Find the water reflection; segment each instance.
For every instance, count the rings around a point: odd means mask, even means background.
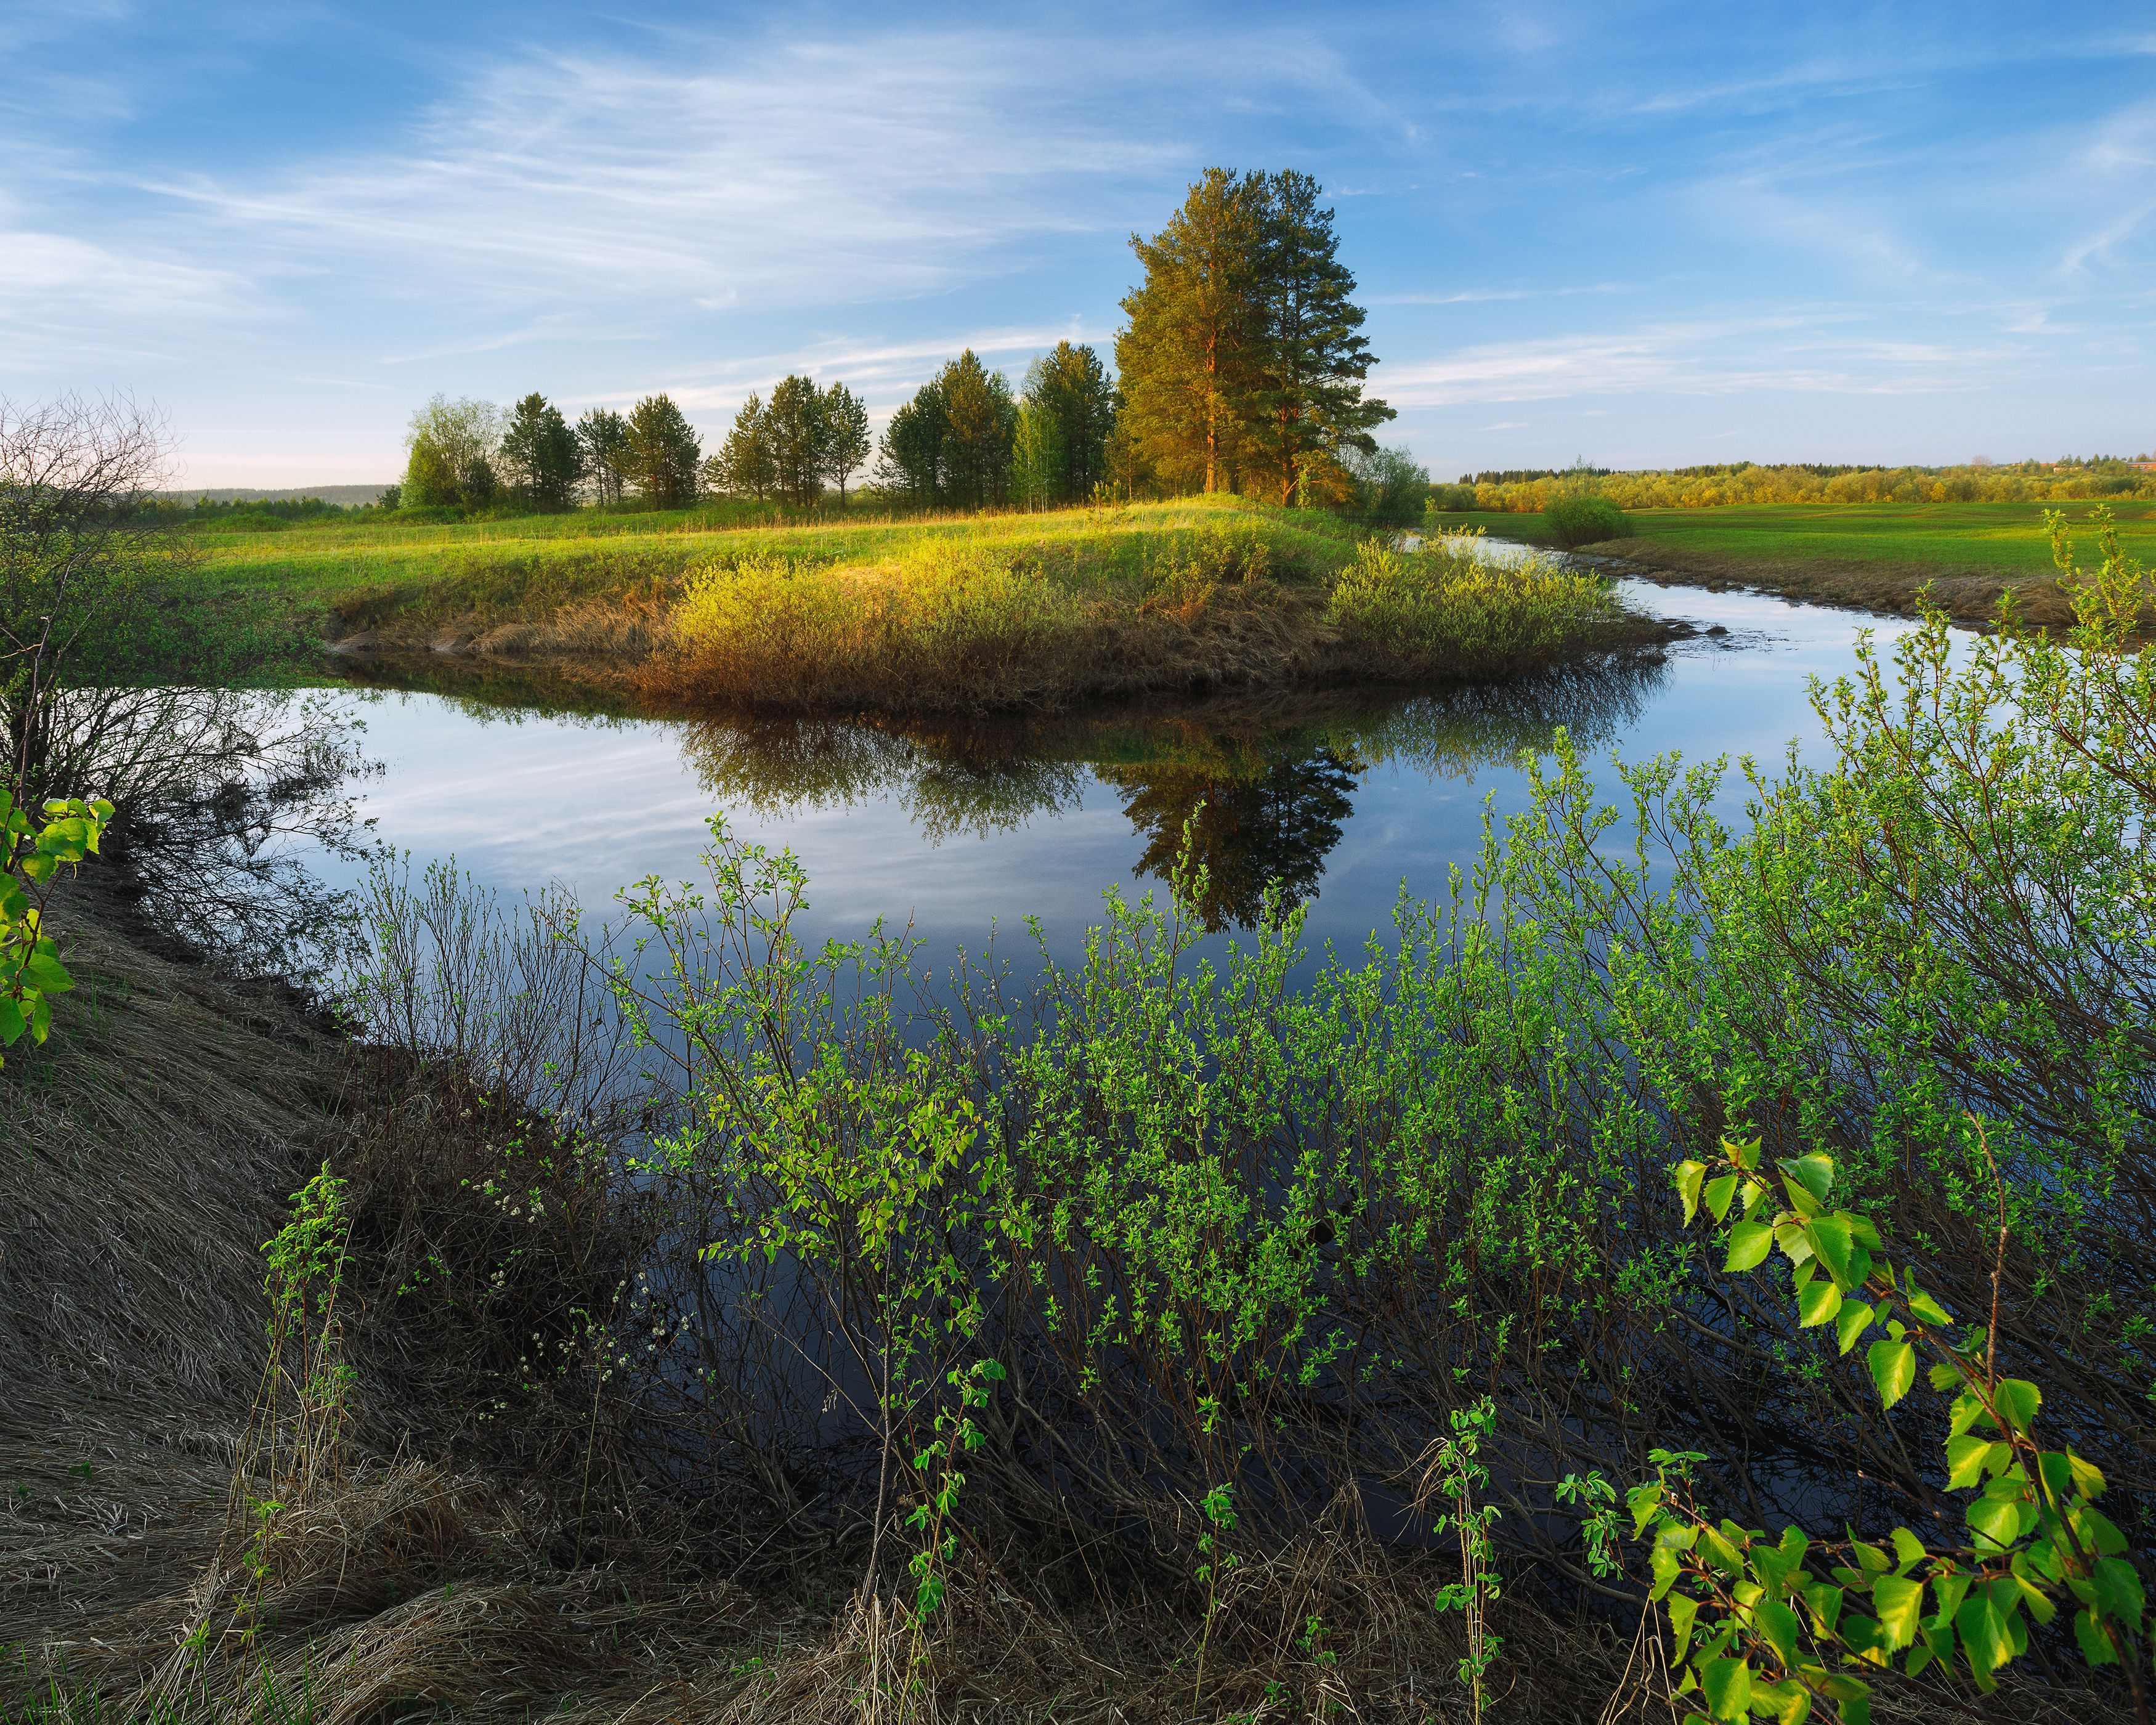
[[[1584,746],[1603,743],[1632,724],[1667,670],[1659,658],[1614,661],[1499,685],[1466,686],[1409,699],[1340,693],[1122,711],[1109,716],[1019,719],[927,725],[868,720],[704,718],[680,729],[683,760],[717,804],[772,819],[893,799],[930,843],[1009,832],[1041,816],[1080,809],[1094,786],[1113,792],[1142,848],[1132,873],[1167,880],[1187,830],[1208,878],[1199,906],[1210,930],[1255,925],[1272,886],[1291,907],[1313,896],[1365,778],[1379,765],[1399,764],[1436,778],[1471,778],[1477,768],[1547,747],[1559,726]]]

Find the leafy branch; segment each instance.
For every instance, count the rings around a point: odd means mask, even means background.
[[[1892,1263],[1875,1224],[1852,1210],[1828,1209],[1835,1166],[1824,1153],[1791,1158],[1763,1172],[1760,1142],[1723,1141],[1717,1162],[1685,1161],[1676,1172],[1688,1226],[1703,1208],[1725,1235],[1728,1273],[1753,1271],[1778,1252],[1788,1260],[1802,1326],[1831,1328],[1845,1357],[1870,1337],[1864,1360],[1884,1408],[1895,1407],[1912,1389],[1920,1354],[1928,1356],[1932,1388],[1952,1397],[1944,1447],[1948,1489],[1968,1492],[1965,1542],[1936,1547],[1907,1527],[1895,1527],[1887,1543],[1815,1541],[1793,1526],[1773,1538],[1702,1508],[1691,1487],[1695,1452],[1651,1451],[1658,1476],[1628,1494],[1637,1538],[1651,1538],[1652,1599],[1666,1601],[1685,1694],[1698,1693],[1707,1706],[1686,1723],[1761,1715],[1800,1725],[1820,1700],[1834,1702],[1842,1725],[1866,1725],[1871,1686],[1855,1670],[1888,1668],[1897,1656],[1907,1676],[1962,1666],[1979,1691],[1995,1688],[1997,1671],[2028,1651],[2030,1633],[2070,1610],[2080,1651],[2091,1665],[2122,1666],[2138,1721],[2149,1717],[2141,1672],[2147,1625],[2145,1591],[2119,1532],[2094,1506],[2105,1487],[2101,1471],[2071,1450],[2041,1448],[2032,1432],[2042,1398],[2036,1384],[1997,1373],[1998,1271],[1989,1325],[1972,1333],[1907,1269]],[[2002,1263],[2008,1234],[2002,1194],[1999,1246]]]

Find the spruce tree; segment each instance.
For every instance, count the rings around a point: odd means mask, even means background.
[[[939,382],[933,378],[897,409],[887,426],[880,446],[877,482],[887,491],[919,508],[932,508],[945,501],[944,451],[947,424]]]
[[[1106,444],[1116,422],[1117,392],[1094,348],[1064,341],[1029,369],[1025,399],[1053,420],[1060,460],[1054,490],[1057,501],[1083,502],[1107,476]]]
[[[1008,382],[1000,372],[989,372],[969,348],[945,367],[937,380],[944,417],[942,484],[947,501],[961,508],[979,508],[1002,501],[1006,496],[1017,418],[1015,403]]]

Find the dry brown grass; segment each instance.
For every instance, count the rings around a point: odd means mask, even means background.
[[[277,1717],[363,1725],[402,1717],[752,1724],[1341,1719],[1412,1724],[1466,1719],[1457,1622],[1429,1609],[1443,1556],[1382,1547],[1350,1497],[1279,1552],[1253,1555],[1222,1589],[1202,1696],[1194,1692],[1199,1597],[1187,1579],[1087,1547],[973,1548],[962,1554],[947,1607],[920,1636],[888,1600],[860,1602],[859,1557],[806,1538],[773,1550],[767,1527],[710,1524],[621,1466],[626,1425],[520,1368],[518,1328],[594,1299],[639,1224],[593,1199],[588,1167],[571,1157],[537,1176],[559,1220],[538,1231],[478,1189],[531,1143],[530,1123],[487,1108],[454,1071],[360,1061],[278,998],[234,991],[187,962],[146,952],[74,899],[59,920],[83,989],[64,1004],[47,1048],[11,1054],[0,1081],[10,1132],[0,1183],[0,1635],[20,1664],[0,1685],[0,1717],[44,1721]],[[327,1154],[351,1179],[356,1230],[346,1326],[360,1382],[340,1450],[274,1516],[258,1553],[233,1504],[280,1482],[233,1476],[266,1361],[261,1257],[290,1190]],[[1522,1594],[1500,1602],[1493,1719],[1601,1722],[1671,1717],[1646,1651],[1594,1620],[1555,1618]],[[2025,1687],[1991,1707],[1992,1717],[2065,1719],[2069,1712]],[[1955,1717],[1897,1705],[1889,1692],[1881,1718]],[[436,1271],[415,1298],[395,1294],[428,1264]]]

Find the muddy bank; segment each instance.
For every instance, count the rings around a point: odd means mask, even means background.
[[[2010,593],[2025,623],[2057,629],[2072,625],[2073,610],[2052,574],[2003,574],[1994,571],[1799,557],[1735,558],[1622,539],[1591,545],[1571,554],[1575,560],[1608,574],[1635,577],[1664,585],[1758,590],[1815,603],[1907,617],[1918,615],[1927,602],[1959,623],[1981,626],[1994,619],[2001,599]]]

